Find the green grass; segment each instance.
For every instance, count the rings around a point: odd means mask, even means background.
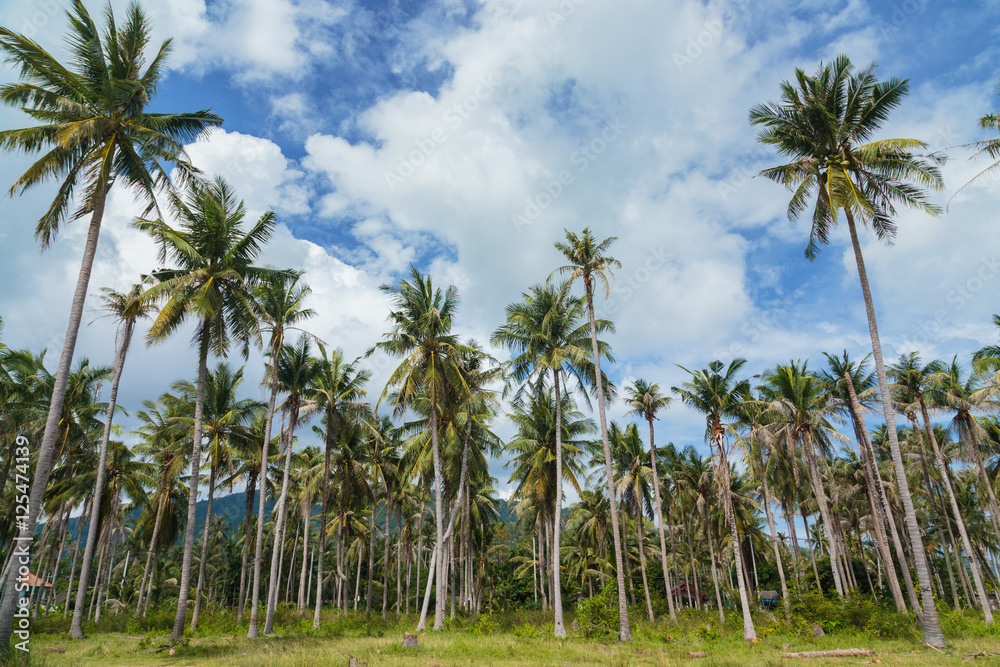
[[[311,631],[311,612],[304,621],[288,608],[280,609],[274,635],[249,641],[228,611],[205,615],[201,630],[173,648],[173,656],[168,647],[170,609],[161,610],[142,623],[126,615],[102,619],[102,632],[87,624],[85,640],[71,641],[61,618],[38,621],[32,635],[31,664],[40,667],[65,665],[75,667],[189,665],[303,667],[346,666],[351,654],[370,667],[412,665],[444,667],[462,665],[682,665],[743,667],[799,664],[781,657],[784,650],[807,651],[852,648],[872,648],[883,665],[957,665],[972,653],[1000,654],[1000,633],[984,626],[973,614],[944,613],[945,628],[951,631],[948,648],[942,653],[922,646],[910,627],[886,624],[897,637],[887,638],[869,618],[866,629],[834,622],[826,638],[812,638],[812,622],[799,615],[790,622],[765,612],[755,618],[762,641],[752,645],[743,642],[739,618],[733,614],[723,626],[715,613],[684,612],[677,623],[633,620],[633,641],[625,645],[616,641],[617,632],[600,626],[580,627],[586,620],[569,613],[570,638],[558,641],[551,636],[551,617],[540,612],[513,612],[449,619],[445,631],[420,633],[420,649],[403,649],[402,634],[416,625],[416,615],[384,621],[376,614],[369,623],[362,617],[339,618],[334,612],[325,612],[321,631]],[[809,659],[808,666],[861,664],[866,658]],[[1000,658],[985,655],[976,664],[1000,664]],[[687,653],[705,651],[708,658],[693,660]]]

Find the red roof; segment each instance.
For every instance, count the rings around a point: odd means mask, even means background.
[[[35,574],[28,572],[22,580],[28,584],[32,588],[45,586],[47,588],[51,588],[51,583],[43,583]]]

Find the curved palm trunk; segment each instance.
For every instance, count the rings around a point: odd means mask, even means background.
[[[554,392],[556,416],[556,441],[555,445],[556,453],[556,486],[554,515],[552,537],[553,589],[554,635],[559,638],[566,638],[566,632],[563,619],[563,609],[561,591],[560,542],[562,507],[562,417],[559,370],[554,368]]]
[[[593,290],[592,279],[586,279],[585,284],[587,305],[591,336],[593,360],[595,366],[596,390],[603,449],[605,458],[605,470],[608,488],[616,564],[620,625],[619,641],[631,641],[631,634],[628,617],[623,564],[623,547],[619,533],[616,495],[614,487],[614,477],[611,463],[612,459],[608,435],[604,393],[600,363],[600,354],[597,340],[596,323],[593,301]]]
[[[665,590],[668,606],[668,613],[671,620],[677,621],[672,589],[667,562],[665,532],[660,490],[660,480],[657,473],[654,432],[653,416],[647,418],[650,434],[650,442],[651,470],[653,479],[656,519],[658,529],[661,551],[661,560]],[[676,554],[674,554],[674,564],[676,569]]]
[[[207,370],[208,338],[206,333],[200,342],[199,367],[194,422],[194,434],[192,446],[191,471],[189,486],[188,511],[180,583],[177,612],[175,618],[171,640],[176,641],[183,638],[191,574],[191,564],[193,553],[196,511],[201,460],[202,423],[204,410],[205,387]],[[208,327],[207,322],[203,325],[207,332]]]
[[[247,593],[246,580],[248,562],[249,558],[250,532],[253,508],[256,493],[257,472],[248,475],[246,494],[246,514],[244,526],[244,542],[242,552],[242,558],[239,593],[237,599],[237,626],[242,625]]]
[[[874,357],[890,450],[898,488],[904,512],[905,523],[913,547],[915,568],[923,603],[924,643],[937,648],[943,648],[946,644],[936,610],[930,573],[903,463],[896,430],[893,406],[883,359],[872,297],[853,215],[849,208],[845,211],[863,294],[873,348]]]
[[[762,461],[762,482],[763,502],[765,509],[775,560],[778,570],[781,587],[782,596],[786,620],[788,619],[790,612],[790,604],[784,570],[779,547],[776,528],[771,506],[771,497],[769,491],[767,479],[767,473],[764,469],[763,460]]]
[[[103,217],[108,186],[104,186],[96,192],[93,212],[84,249],[79,275],[71,306],[70,315],[57,373],[55,379],[41,444],[38,449],[38,458],[29,495],[28,512],[11,545],[10,552],[19,558],[30,559],[30,547],[51,469],[51,461],[58,434],[58,426],[62,413],[67,385],[94,259],[96,252],[101,224]],[[20,568],[10,567],[7,572],[5,586],[7,593],[0,604],[0,651],[8,649],[13,625],[15,609],[19,594],[14,594]]]
[[[963,548],[966,552],[973,577],[976,593],[987,624],[992,624],[994,620],[987,595],[983,575],[968,535],[967,528],[956,499],[950,477],[950,472],[930,423],[929,417],[924,398],[921,394],[919,400],[925,433],[932,447],[933,453],[941,474],[942,482],[949,500],[950,508],[959,532]],[[961,559],[960,553],[955,554],[960,565]]]
[[[106,418],[103,431],[95,487],[95,496],[99,497],[103,488],[105,479],[110,436],[120,381],[127,352],[134,328],[134,320],[126,320],[123,324],[122,336],[114,368]],[[83,617],[79,610],[83,605],[89,583],[90,568],[93,560],[98,530],[100,502],[96,502],[92,506],[86,546],[84,552],[70,633],[70,638],[79,639],[83,637],[82,625]]]
[[[872,520],[875,530],[876,539],[892,595],[898,612],[905,612],[905,603],[895,569],[885,533],[879,504],[876,500],[880,491],[876,487],[877,470],[868,448],[865,443],[867,432],[862,416],[860,403],[857,397],[850,373],[845,372],[843,376],[848,390],[848,406],[861,452]]]
[[[304,614],[307,602],[306,599],[306,577],[309,570],[308,565],[308,556],[309,538],[311,518],[311,506],[308,506],[303,509],[302,515],[303,527],[303,557],[299,580],[297,610],[300,616]]]
[[[157,505],[156,515],[154,522],[154,526],[143,574],[142,582],[139,590],[140,594],[136,609],[136,617],[138,618],[145,608],[143,604],[144,593],[148,582],[152,577],[151,566],[161,524],[162,516],[164,509],[167,490],[166,486],[167,482],[165,476],[161,479],[160,496]],[[148,598],[145,606],[148,607]]]
[[[824,485],[817,462],[817,457],[813,446],[811,431],[803,428],[800,433],[802,444],[810,474],[815,496],[820,512],[828,542],[828,548],[832,572],[836,590],[839,596],[843,597],[846,593],[840,566],[837,556],[837,536],[833,525]]]
[[[705,528],[708,539],[711,565],[711,570],[720,622],[725,624],[725,615],[718,581],[718,577],[714,544],[707,508],[702,504],[702,511]]]
[[[416,630],[418,632],[425,629],[431,591],[435,581],[435,577],[441,574],[438,561],[439,551],[435,545],[428,567],[428,575],[421,613]],[[466,445],[463,450],[462,461],[459,478],[464,478],[466,474],[469,447]],[[457,511],[452,511],[450,515],[449,526],[446,533],[442,536],[445,540],[450,538],[454,528]],[[462,499],[464,486],[460,484],[458,495],[453,509],[457,510]],[[441,581],[439,577],[437,581],[440,590]],[[441,611],[442,617],[444,612],[442,603]]]
[[[744,628],[744,641],[751,641],[757,638],[750,611],[747,587],[744,575],[744,568],[742,550],[739,539],[732,500],[728,464],[723,444],[721,428],[717,428],[713,440],[718,452],[718,464],[717,478],[719,482],[723,505],[730,528],[733,545],[734,555]]]
[[[312,628],[317,631],[320,627],[320,614],[322,602],[323,558],[326,547],[326,539],[327,517],[329,498],[329,486],[331,471],[331,460],[334,441],[333,428],[335,421],[332,411],[327,409],[327,430],[325,439],[324,472],[321,506],[321,519],[320,523],[317,574],[317,593]]]
[[[260,594],[266,497],[267,493],[267,468],[269,456],[269,446],[271,438],[278,388],[275,380],[277,372],[278,355],[280,348],[280,335],[275,335],[272,342],[270,375],[271,379],[271,392],[267,417],[265,424],[265,434],[261,456],[261,467],[259,475],[260,489],[255,547],[254,568],[249,625],[247,638],[255,638],[259,636],[258,622],[260,602]],[[323,580],[319,579],[318,586],[322,585]]]
[[[437,416],[436,394],[432,384],[430,394],[430,424],[434,473],[436,537],[435,551],[437,558],[435,575],[437,584],[436,595],[434,631],[443,629],[445,617],[446,589],[443,551],[445,547],[444,540],[443,495],[443,483],[438,434],[437,429],[438,425]]]
[[[389,526],[390,522],[390,497],[387,492],[385,503],[385,532],[383,562],[383,586],[382,609],[381,615],[383,620],[387,620],[389,578],[389,566],[390,544]]]
[[[652,608],[647,578],[646,565],[646,560],[644,546],[644,532],[641,508],[641,504],[637,501],[636,506],[637,534],[638,548],[640,559],[640,565],[648,617],[651,623],[655,620]]]
[[[217,471],[214,461],[210,469],[209,490],[207,501],[205,524],[199,569],[198,581],[196,591],[195,602],[191,625],[192,632],[196,632],[200,613],[201,600],[205,582],[205,576],[210,528],[210,521],[212,516],[212,512]]]
[[[282,485],[277,507],[274,532],[275,536],[272,551],[268,601],[265,620],[264,634],[270,634],[273,630],[274,614],[278,596],[279,559],[282,553],[283,534],[290,481],[291,460],[295,429],[298,416],[298,398],[296,394],[289,398],[289,425],[286,435],[285,456]]]

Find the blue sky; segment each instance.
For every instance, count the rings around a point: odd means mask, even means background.
[[[609,300],[598,307],[615,321],[613,379],[621,385],[639,376],[668,388],[685,379],[676,364],[700,367],[715,358],[746,356],[749,374],[791,359],[809,358],[818,367],[824,351],[864,355],[870,346],[854,265],[844,229],[812,264],[802,257],[809,228],[785,220],[786,191],[752,175],[777,159],[756,141],[746,116],[749,107],[777,96],[779,81],[843,52],[859,65],[878,60],[880,75],[910,78],[912,91],[881,136],[914,136],[949,154],[941,204],[984,166],[957,145],[984,138],[976,120],[998,107],[1000,2],[926,1],[676,2],[669,0],[534,0],[353,2],[336,0],[146,1],[158,38],[174,37],[172,65],[154,108],[172,111],[211,107],[226,119],[224,130],[190,146],[190,156],[203,170],[230,178],[255,216],[273,208],[283,223],[266,261],[305,269],[319,314],[310,327],[322,339],[359,356],[386,328],[387,303],[377,285],[396,280],[411,262],[463,293],[459,330],[484,342],[503,317],[503,307],[560,263],[552,244],[566,228],[619,236],[613,252],[623,263]],[[916,348],[928,358],[967,354],[1000,335],[989,320],[996,307],[998,179],[987,176],[965,191],[939,219],[904,211],[894,246],[863,238],[887,359]],[[50,366],[56,361],[79,260],[84,225],[68,225],[53,248],[40,255],[30,231],[51,190],[0,200],[0,310],[11,347],[48,348]],[[111,200],[91,289],[125,287],[153,262],[152,245],[127,226],[136,209],[121,192]],[[182,335],[161,347],[133,351],[123,383],[122,402],[130,411],[194,369],[194,353]],[[0,25],[31,34],[56,51],[65,25],[61,2],[0,0]],[[679,444],[701,444],[701,417],[676,404],[658,424],[658,435]],[[78,353],[109,364],[111,327],[100,321],[82,331]],[[12,183],[28,162],[7,155],[0,165],[0,183]],[[258,396],[259,354],[249,361],[247,392]],[[381,391],[390,362],[374,358],[374,393]],[[7,108],[0,113],[3,127],[22,126],[25,117]],[[498,464],[493,472],[506,489],[507,474]]]

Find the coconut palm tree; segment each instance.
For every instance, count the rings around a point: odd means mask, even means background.
[[[192,184],[185,196],[171,195],[170,200],[179,225],[176,229],[162,220],[137,220],[133,226],[150,234],[160,247],[160,262],[175,261],[177,267],[160,269],[151,274],[157,283],[147,289],[142,298],[164,303],[146,338],[151,343],[164,341],[189,319],[195,319],[194,342],[198,350],[198,374],[193,431],[188,519],[185,534],[177,612],[172,634],[173,641],[183,637],[189,585],[202,447],[204,407],[208,354],[225,358],[234,342],[239,343],[245,355],[251,342],[260,338],[257,320],[258,310],[251,302],[251,290],[260,280],[275,273],[274,269],[258,267],[252,265],[272,234],[276,223],[274,213],[266,213],[248,229],[244,229],[245,206],[225,181],[218,177],[211,184]]]
[[[240,399],[236,397],[243,380],[243,368],[234,369],[222,361],[206,378],[202,431],[207,440],[207,452],[206,461],[209,465],[209,486],[206,505],[205,532],[203,536],[195,601],[191,624],[192,633],[197,631],[201,605],[201,595],[205,585],[205,570],[214,497],[220,473],[224,475],[233,470],[233,456],[236,443],[248,439],[251,433],[250,426],[255,418],[263,411],[263,405],[250,399]],[[197,386],[189,381],[178,381],[170,388],[177,393],[183,408],[183,416],[177,420],[189,433],[192,429]]]
[[[285,271],[271,273],[263,277],[253,291],[253,297],[263,330],[269,333],[267,348],[270,361],[265,381],[271,389],[262,442],[259,479],[261,489],[258,508],[251,601],[251,608],[247,638],[255,638],[259,636],[258,622],[263,554],[265,511],[268,484],[267,469],[278,390],[277,378],[277,367],[285,341],[285,332],[297,329],[297,325],[316,314],[313,310],[304,307],[304,301],[312,291],[306,284],[299,284],[301,272]]]
[[[312,348],[309,335],[301,334],[295,345],[285,345],[279,355],[276,371],[275,382],[279,390],[288,394],[283,407],[288,416],[288,426],[284,436],[285,458],[283,470],[281,491],[275,512],[275,536],[272,553],[268,601],[265,620],[264,634],[270,634],[273,630],[274,614],[278,599],[279,574],[278,570],[288,504],[292,454],[295,432],[300,415],[303,411],[303,395],[313,384],[321,373],[321,367],[312,355]],[[311,414],[315,406],[306,400],[306,415]]]
[[[914,555],[915,568],[923,599],[924,640],[937,649],[945,645],[933,597],[933,585],[898,442],[893,409],[879,337],[874,306],[858,234],[858,223],[869,226],[879,239],[892,240],[897,230],[893,219],[899,205],[937,215],[940,209],[928,200],[924,188],[940,189],[943,183],[935,158],[913,154],[927,147],[921,140],[901,138],[872,140],[893,109],[897,107],[908,92],[908,81],[896,78],[880,83],[876,78],[874,64],[857,72],[846,56],[840,56],[831,63],[821,65],[813,77],[797,69],[795,82],[782,82],[782,101],[759,105],[750,111],[751,124],[764,126],[758,139],[793,161],[762,171],[762,175],[795,191],[787,209],[789,218],[795,220],[809,207],[809,199],[815,195],[810,240],[805,253],[812,260],[827,241],[841,211],[847,222],[864,299],[893,467]]]
[[[945,379],[944,366],[941,362],[935,360],[923,366],[919,356],[916,352],[900,356],[899,361],[888,369],[889,376],[893,379],[898,396],[910,405],[915,403],[920,412],[923,423],[924,434],[931,445],[941,477],[941,483],[947,496],[952,513],[952,517],[958,529],[962,546],[967,555],[977,595],[987,624],[993,624],[993,617],[981,570],[954,492],[949,468],[943,456],[930,420],[926,397],[926,393],[936,394],[936,381]],[[908,405],[902,405],[904,412],[913,413]],[[914,438],[917,431],[915,416],[913,422]],[[942,517],[947,524],[948,517]]]
[[[137,322],[150,316],[153,309],[152,304],[140,298],[142,287],[136,283],[127,293],[120,293],[108,288],[102,288],[102,301],[106,315],[113,317],[118,321],[115,362],[108,404],[108,408],[98,462],[95,485],[95,494],[99,494],[104,485],[104,475],[107,462],[107,454],[120,380],[127,352]],[[87,545],[84,551],[70,632],[71,638],[83,638],[82,624],[83,620],[82,610],[90,580],[90,569],[94,556],[97,534],[99,505],[93,502],[87,537]]]
[[[421,394],[426,395],[434,469],[437,570],[430,576],[436,577],[437,587],[434,630],[443,629],[446,598],[442,554],[444,546],[443,483],[438,429],[439,402],[449,384],[464,390],[464,380],[459,372],[460,358],[465,348],[451,331],[452,320],[459,303],[458,291],[451,285],[445,292],[434,288],[430,279],[411,266],[409,278],[394,285],[382,285],[381,289],[392,296],[392,309],[388,317],[394,326],[369,353],[377,349],[395,357],[403,357],[403,361],[393,372],[379,402],[387,396],[391,387],[398,387],[393,400],[395,413],[400,416]]]
[[[680,396],[681,401],[706,415],[706,440],[713,449],[713,457],[718,491],[722,504],[722,509],[731,532],[733,551],[743,618],[745,641],[751,641],[757,637],[750,611],[741,544],[737,531],[737,526],[731,490],[730,472],[726,452],[725,437],[728,426],[722,421],[729,418],[738,419],[741,414],[741,400],[749,393],[749,381],[736,379],[737,374],[746,362],[744,358],[735,359],[727,366],[720,361],[712,361],[706,369],[694,371],[682,368],[691,375],[691,380],[671,389]]]
[[[324,345],[318,344],[320,355],[317,360],[317,371],[312,383],[303,393],[307,400],[313,403],[325,422],[324,441],[325,447],[321,497],[321,514],[318,553],[325,553],[326,543],[326,532],[331,464],[334,446],[338,438],[338,429],[349,420],[360,416],[367,406],[359,401],[366,396],[365,384],[371,379],[370,371],[356,368],[359,360],[347,361],[344,351],[338,347],[329,355]],[[318,594],[314,610],[313,629],[319,629],[322,596]],[[319,558],[317,580],[323,581],[323,561]]]
[[[562,396],[566,382],[572,378],[581,390],[594,383],[594,366],[590,358],[590,338],[588,325],[583,322],[584,300],[569,294],[567,284],[557,285],[534,285],[528,293],[522,294],[522,300],[508,305],[505,323],[494,332],[490,342],[511,350],[515,356],[511,359],[509,380],[519,385],[518,398],[532,380],[540,387],[545,382],[548,372],[552,374],[555,410],[555,489],[552,532],[552,556],[554,564],[560,562],[560,536],[562,509]],[[565,638],[566,632],[563,621],[563,610],[559,567],[555,568],[553,588],[554,636]],[[607,331],[610,323],[600,319],[595,326],[601,334]],[[599,342],[602,352],[610,358],[606,344]]]
[[[642,517],[650,509],[651,497],[650,489],[657,485],[647,453],[644,449],[635,423],[622,429],[613,420],[609,429],[609,439],[612,446],[612,453],[618,473],[617,487],[624,513],[626,508],[631,508],[636,522],[637,549],[648,617],[651,623],[655,620],[650,597],[646,566],[645,531]]]
[[[657,458],[654,435],[654,420],[658,419],[657,413],[667,408],[674,399],[662,393],[658,384],[650,384],[642,379],[636,379],[626,390],[626,401],[630,408],[626,414],[639,416],[647,421],[649,428],[650,465],[653,479],[658,481],[654,484],[655,509],[661,549],[661,561],[670,620],[676,620],[676,614],[670,581],[665,536],[659,477],[656,465]]]
[[[169,186],[169,163],[175,164],[177,177],[183,181],[195,173],[184,153],[183,144],[223,121],[209,110],[175,114],[151,113],[147,111],[163,74],[170,47],[168,39],[148,61],[145,52],[152,27],[138,3],[130,4],[120,27],[109,5],[103,35],[80,0],[76,0],[68,14],[71,63],[68,67],[29,38],[0,26],[0,54],[19,69],[21,82],[6,85],[0,93],[1,103],[21,109],[41,124],[32,127],[0,131],[0,149],[42,155],[12,186],[9,194],[22,193],[53,177],[61,180],[56,196],[36,225],[36,237],[45,249],[52,243],[66,217],[75,220],[90,215],[89,228],[43,437],[39,447],[43,463],[34,474],[24,537],[31,537],[49,476],[48,460],[57,438],[56,423],[62,407],[108,194],[115,182],[133,192],[151,211],[157,189]],[[8,647],[16,596],[6,596],[0,610],[0,647]],[[69,212],[75,197],[80,206]]]
[[[865,406],[873,402],[871,397],[878,382],[874,374],[868,370],[867,361],[868,355],[855,364],[845,350],[840,356],[825,354],[828,370],[822,372],[821,377],[826,386],[826,391],[845,408],[850,415],[856,438],[861,450],[866,483],[870,504],[870,510],[883,563],[897,610],[903,613],[906,604],[898,580],[893,558],[889,550],[882,519],[888,523],[899,563],[905,566],[906,560],[885,492],[862,412]],[[901,567],[911,606],[917,614],[919,604],[908,567]]]
[[[974,142],[963,147],[975,149],[974,157],[986,156],[994,162],[984,169],[956,192],[952,199],[978,178],[1000,167],[1000,138],[995,137],[990,139]],[[991,113],[980,117],[979,124],[982,129],[996,131],[1000,131],[1000,114]]]
[[[610,288],[608,277],[613,275],[613,269],[622,266],[618,260],[607,255],[607,251],[618,238],[612,236],[600,242],[593,236],[589,228],[585,228],[580,236],[566,230],[566,243],[556,242],[555,246],[570,263],[557,269],[552,273],[569,273],[569,285],[579,279],[583,282],[591,333],[592,357],[595,369],[595,378],[603,378],[600,363],[601,352],[597,336],[598,332],[593,303],[595,285],[600,285],[606,298]],[[605,471],[610,502],[618,582],[619,620],[620,624],[619,641],[631,641],[631,636],[626,605],[622,547],[619,535],[613,473],[605,407],[606,395],[602,381],[595,383],[605,462]],[[613,326],[609,322],[608,330],[613,333]]]

